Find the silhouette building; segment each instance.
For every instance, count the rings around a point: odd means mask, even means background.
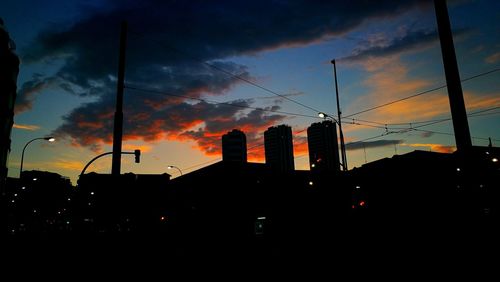
[[[233,130],[222,136],[222,153],[223,161],[242,162],[244,163],[247,162],[247,153],[246,138],[245,134],[241,131],[234,128]]]
[[[1,127],[0,138],[0,193],[4,193],[6,177],[7,177],[7,163],[11,142],[10,137],[13,124],[14,112],[14,106],[16,98],[17,82],[17,78],[19,71],[19,66],[20,62],[18,57],[13,51],[14,45],[8,33],[4,27],[3,20],[0,18],[0,101],[0,123]]]
[[[280,125],[275,127],[271,127],[266,130],[264,134],[265,148],[265,155],[266,163],[270,168],[281,171],[293,171],[294,169],[293,145],[292,138],[292,134],[291,127],[286,125]]]
[[[326,120],[319,123],[313,123],[307,130],[308,139],[309,159],[311,171],[340,171],[339,153],[338,142],[336,131],[336,124],[330,120]]]

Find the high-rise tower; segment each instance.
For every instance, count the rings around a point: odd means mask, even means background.
[[[245,134],[241,131],[234,128],[233,130],[222,136],[222,153],[223,161],[243,162],[247,162],[247,153],[246,138]]]
[[[280,125],[275,127],[270,127],[266,130],[264,134],[265,148],[265,155],[266,163],[270,168],[275,169],[281,171],[293,171],[294,169],[293,144],[291,127],[286,125]]]
[[[340,171],[339,150],[336,129],[336,124],[332,121],[326,120],[319,123],[313,123],[307,130],[308,139],[309,159],[311,171]]]

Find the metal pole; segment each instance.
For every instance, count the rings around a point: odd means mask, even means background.
[[[457,149],[459,151],[463,151],[471,148],[472,144],[463,95],[458,67],[454,46],[451,28],[446,1],[447,0],[435,0],[434,2],[441,48],[445,73],[454,131]]]
[[[127,22],[123,21],[121,26],[120,47],[118,77],[117,89],[116,108],[114,119],[113,145],[112,166],[112,175],[120,175],[121,163],[122,138],[123,132],[123,95],[124,87],[125,65],[126,44],[127,38]]]
[[[341,154],[343,171],[347,171],[348,170],[346,153],[344,139],[341,122],[341,115],[340,104],[339,100],[338,87],[336,71],[336,66],[335,59],[330,62],[333,64],[334,70],[335,85],[336,93],[336,99],[338,116],[339,134],[341,145]]]
[[[28,145],[34,141],[37,140],[44,139],[46,138],[35,138],[26,143],[24,147],[23,147],[21,159],[20,168],[19,178],[21,179],[23,168],[23,164],[25,151]]]

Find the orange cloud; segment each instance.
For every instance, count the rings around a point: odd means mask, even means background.
[[[365,66],[369,70],[373,70],[373,74],[363,83],[372,89],[370,94],[359,98],[352,106],[350,112],[368,108],[406,97],[412,94],[421,92],[424,89],[432,88],[435,84],[430,81],[416,78],[408,78],[409,69],[400,62],[398,58],[393,58],[392,61],[385,61],[386,64],[383,69],[377,69]],[[450,116],[450,110],[449,101],[446,89],[429,93],[424,95],[399,102],[371,111],[361,115],[363,119],[375,121],[383,123],[392,123],[413,122],[433,119],[437,117],[446,117]],[[500,105],[500,95],[494,93],[486,95],[468,91],[463,93],[468,112],[478,109],[491,107],[493,105]]]
[[[146,153],[151,151],[152,147],[148,145],[141,145],[127,144],[123,144],[122,149],[124,151],[134,151],[134,150],[138,149],[142,152],[140,153]]]
[[[54,160],[56,161],[51,161],[49,164],[49,166],[54,168],[56,169],[60,169],[77,171],[81,171],[85,165],[85,163],[78,161],[67,160],[59,159]]]
[[[494,64],[495,63],[500,62],[500,52],[496,52],[498,53],[495,53],[491,55],[486,58],[485,57],[485,62],[490,64]]]
[[[415,147],[426,147],[430,149],[430,150],[434,152],[447,153],[452,153],[457,150],[455,146],[438,144],[428,143],[415,143],[413,144],[400,144],[404,146]]]
[[[13,128],[24,130],[34,131],[40,129],[40,127],[36,125],[27,125],[19,124],[15,124],[14,123]]]

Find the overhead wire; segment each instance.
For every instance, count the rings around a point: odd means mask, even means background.
[[[447,85],[444,85],[437,87],[417,93],[400,99],[395,100],[376,106],[351,114],[345,116],[342,118],[347,118],[364,113],[377,109],[394,104],[399,102],[413,98],[433,92],[447,87]],[[491,70],[475,75],[466,78],[461,80],[461,82],[465,82],[473,79],[487,75],[500,71],[500,67],[495,69]]]
[[[298,105],[313,111],[317,113],[321,112],[320,110],[316,109],[305,104],[301,102],[295,100],[268,88],[261,85],[237,74],[235,74],[223,68],[219,67],[214,64],[208,62],[191,54],[189,54],[177,48],[164,43],[164,42],[153,39],[149,39],[155,42],[166,48],[167,48],[176,52],[182,54],[186,57],[198,62],[211,68],[227,75],[231,77],[246,83],[267,92],[279,97],[287,100]],[[135,34],[144,38],[145,37],[141,34],[131,31],[132,34]]]

